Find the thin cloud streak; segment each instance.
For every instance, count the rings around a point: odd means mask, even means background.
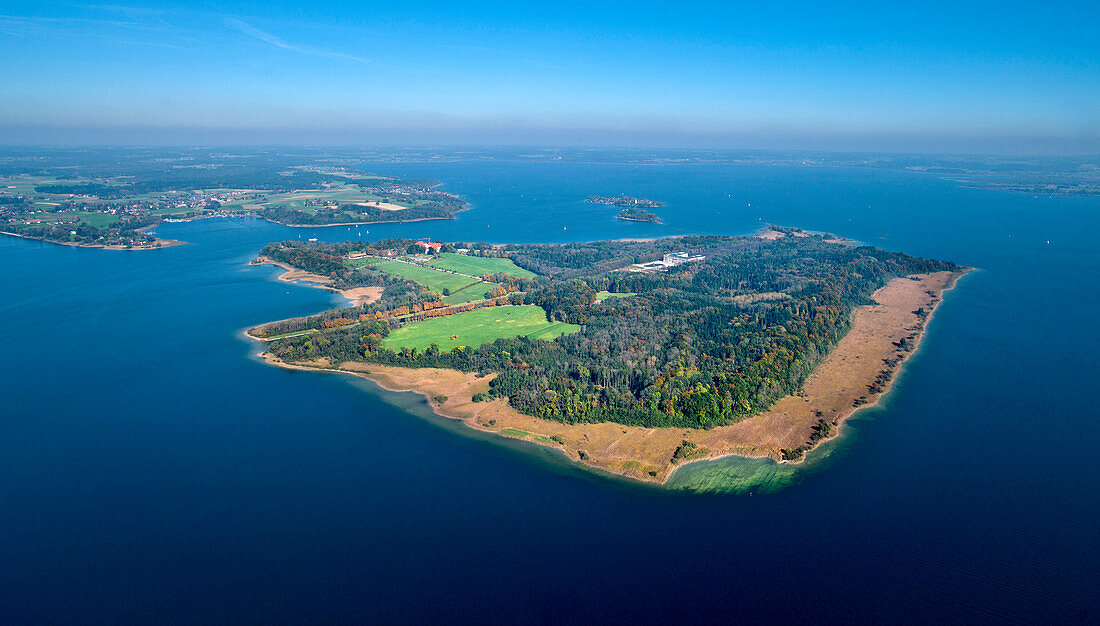
[[[237,18],[228,17],[224,20],[226,25],[246,35],[279,48],[309,55],[348,60],[361,63],[376,64],[373,60],[337,52],[317,49],[291,44],[277,36],[257,28]]]

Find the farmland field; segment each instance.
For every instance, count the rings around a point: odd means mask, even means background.
[[[446,272],[426,268],[399,261],[383,261],[375,266],[379,269],[386,272],[421,284],[435,292],[441,292],[445,288],[454,293],[462,288],[477,282],[476,280]]]
[[[117,215],[103,212],[75,212],[70,214],[79,216],[82,221],[94,227],[100,227],[117,222],[121,219]],[[67,214],[61,213],[62,216]]]
[[[411,324],[393,331],[383,342],[384,347],[396,350],[407,347],[423,350],[435,342],[443,352],[458,346],[476,347],[499,338],[507,338],[522,335],[537,339],[552,340],[562,335],[579,331],[580,326],[559,322],[547,322],[545,312],[539,307],[532,305],[484,308],[445,317],[434,318]]]
[[[596,298],[597,302],[605,300],[609,298],[613,298],[632,297],[636,295],[635,293],[614,293],[605,291],[601,291],[597,293]]]
[[[492,274],[503,273],[512,276],[524,278],[534,278],[536,274],[515,265],[510,259],[474,257],[455,253],[442,253],[438,259],[431,261],[430,265],[444,269],[458,272],[474,276],[480,276],[486,273]]]
[[[451,304],[460,304],[481,299],[486,298],[489,293],[498,286],[496,283],[486,282],[480,282],[472,285],[461,290],[442,297],[442,301]]]

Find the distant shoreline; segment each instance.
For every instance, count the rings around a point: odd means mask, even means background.
[[[64,242],[41,237],[32,237],[7,231],[0,231],[0,234],[27,240],[72,247],[123,251],[156,250],[164,248],[177,246],[186,244],[186,242],[172,239],[166,239],[156,238],[151,245],[128,246],[74,242]]]
[[[364,226],[377,224],[408,223],[424,221],[441,220],[451,220],[456,219],[452,216],[447,217],[429,217],[401,220],[386,220],[363,222],[337,223],[329,224],[289,224],[262,217],[258,218],[280,225],[293,228],[321,228],[339,226]]]

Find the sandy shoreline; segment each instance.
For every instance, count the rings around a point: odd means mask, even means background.
[[[604,471],[648,482],[665,483],[674,471],[689,462],[674,464],[671,456],[684,440],[696,443],[698,453],[689,463],[735,455],[750,458],[768,457],[783,463],[781,450],[805,447],[808,452],[811,434],[822,418],[832,425],[834,437],[846,419],[859,410],[876,404],[890,389],[903,363],[918,350],[924,332],[943,296],[964,273],[941,272],[893,279],[873,295],[877,304],[857,307],[853,312],[851,329],[809,377],[800,393],[782,398],[769,410],[734,424],[710,429],[646,428],[610,423],[568,425],[518,413],[503,400],[475,403],[471,396],[487,389],[493,375],[478,378],[475,374],[444,369],[395,367],[360,362],[330,363],[324,360],[308,363],[286,363],[265,355],[265,360],[277,366],[302,370],[342,372],[364,377],[391,391],[413,391],[425,396],[437,414],[461,421],[471,428],[561,449],[569,458]],[[885,371],[890,372],[890,380],[871,391],[869,387]],[[908,353],[896,347],[903,338],[914,344]],[[923,307],[928,313],[922,320],[914,311]]]
[[[348,300],[351,306],[357,306],[361,304],[368,304],[377,300],[381,297],[383,289],[379,287],[358,287],[342,290],[333,287],[331,278],[307,272],[269,258],[262,255],[249,264],[256,265],[269,264],[277,266],[285,270],[277,279],[284,282],[297,282],[301,281],[313,283],[317,287],[338,293]]]

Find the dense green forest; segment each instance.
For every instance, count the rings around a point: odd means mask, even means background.
[[[453,244],[477,254],[508,257],[519,266],[541,275],[535,280],[512,279],[507,303],[540,305],[550,320],[582,324],[582,331],[548,342],[519,337],[444,352],[437,349],[392,351],[381,347],[381,339],[402,322],[392,312],[396,307],[433,301],[436,297],[414,283],[392,279],[368,268],[348,268],[342,255],[369,248],[371,252],[403,248],[407,240],[390,240],[368,244],[270,244],[263,254],[330,277],[342,285],[371,284],[386,286],[383,298],[376,303],[289,322],[299,328],[315,328],[320,332],[271,342],[269,352],[290,362],[325,357],[334,361],[357,360],[412,367],[442,367],[497,374],[488,394],[506,398],[516,409],[535,416],[572,423],[610,421],[643,426],[711,427],[731,423],[763,410],[784,395],[797,391],[813,368],[846,332],[853,307],[871,302],[871,294],[893,277],[924,272],[961,269],[952,263],[928,260],[868,247],[834,243],[830,236],[802,234],[770,240],[753,237],[680,237],[647,242],[616,241],[550,245]],[[654,260],[674,251],[705,255],[705,261],[652,272],[633,271],[632,264]],[[596,300],[596,291],[635,293],[634,297]],[[785,296],[758,301],[739,296],[777,292]],[[279,333],[297,328],[277,327]]]
[[[615,216],[619,219],[634,221],[657,223],[662,223],[660,217],[653,213],[642,209],[632,208],[624,208]]]

